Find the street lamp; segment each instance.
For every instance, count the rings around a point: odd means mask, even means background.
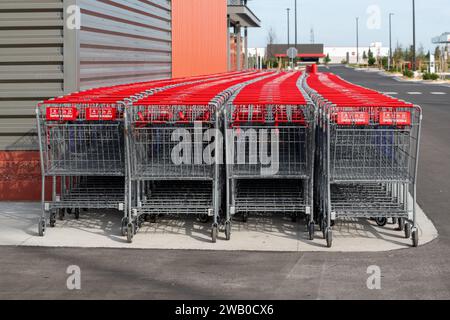
[[[395,13],[389,13],[389,48],[390,46],[389,53],[388,70],[392,69],[391,68],[393,56],[392,51],[392,21],[391,19],[394,14]]]
[[[285,9],[287,10],[287,39],[288,49],[290,46],[290,8]]]
[[[417,70],[416,69],[416,38],[415,21],[415,0],[412,0],[413,12],[413,46],[412,50],[413,60],[412,58],[413,71]]]
[[[356,40],[357,56],[357,64],[359,64],[359,17],[356,17]]]
[[[297,12],[297,0],[295,0],[295,48],[297,48],[298,42],[297,33],[298,29],[297,20],[298,17],[296,16],[298,15]]]

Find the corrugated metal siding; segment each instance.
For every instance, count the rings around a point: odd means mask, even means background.
[[[162,78],[167,78],[171,76],[172,59],[171,30],[171,3],[167,0],[79,0],[82,13],[80,39],[80,85],[82,89],[107,85]]]
[[[61,95],[63,91],[63,0],[0,0],[0,150],[31,150],[37,148],[35,133],[34,110],[37,102],[50,97]]]
[[[173,77],[191,76],[223,72],[227,72],[227,2],[222,0],[173,0],[172,5],[173,27]]]

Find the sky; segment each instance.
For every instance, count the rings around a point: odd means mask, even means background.
[[[322,43],[326,46],[356,46],[356,17],[359,17],[359,38],[360,46],[367,46],[374,42],[382,42],[385,47],[389,46],[389,13],[394,13],[392,20],[392,43],[394,48],[399,43],[404,47],[412,45],[412,0],[298,0],[298,43],[310,43],[311,35],[311,28],[314,28],[315,43]],[[262,28],[249,28],[249,47],[266,47],[268,30],[272,27],[276,34],[276,43],[287,43],[287,13],[286,8],[291,8],[291,43],[294,43],[294,0],[249,0],[248,6],[262,21]],[[430,39],[450,30],[450,0],[416,0],[416,37],[417,47],[422,44],[425,50],[435,49]]]

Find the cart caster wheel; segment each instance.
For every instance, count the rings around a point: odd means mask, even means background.
[[[243,214],[242,217],[242,221],[245,223],[249,222],[248,221],[248,214]]]
[[[230,240],[231,238],[231,222],[229,221],[225,223],[225,232],[226,240]]]
[[[411,238],[412,229],[412,225],[409,223],[405,223],[404,227],[405,237],[407,239]]]
[[[398,229],[396,230],[401,231],[405,230],[404,229],[405,223],[403,218],[398,218]]]
[[[412,243],[413,247],[418,247],[419,243],[419,239],[418,230],[417,228],[412,228],[411,235],[412,233]]]
[[[38,233],[40,237],[41,237],[45,236],[46,228],[46,222],[44,218],[42,218],[39,220],[38,229]]]
[[[135,229],[134,224],[127,224],[127,241],[128,243],[132,243],[133,242],[133,238],[135,234]]]
[[[323,235],[323,239],[326,239],[326,231],[327,229],[325,221],[322,221],[322,225],[321,230]]]
[[[69,213],[69,215],[72,214],[72,209],[71,208],[67,208],[66,210],[68,215]]]
[[[315,227],[315,223],[314,222],[310,222],[308,226],[309,240],[314,240]]]
[[[327,227],[326,233],[326,237],[327,247],[330,248],[332,247],[332,240],[333,242],[332,235],[332,229],[328,228]]]
[[[297,215],[293,214],[295,215],[291,215],[291,222],[296,223],[298,219]]]
[[[127,231],[128,219],[124,217],[123,219],[122,217],[121,226],[121,234],[124,238],[127,234]]]
[[[75,209],[74,214],[76,220],[79,220],[80,216],[80,209],[76,208],[78,209]]]
[[[216,243],[217,242],[218,230],[218,226],[216,225],[215,224],[212,228],[212,229],[211,233],[212,243]]]
[[[57,213],[55,212],[53,212],[50,217],[49,224],[51,228],[54,228],[56,224],[56,219]]]
[[[63,221],[65,217],[65,209],[59,209],[58,213],[58,217],[60,221]],[[68,208],[67,210],[69,210]]]
[[[387,218],[383,217],[379,218],[375,218],[375,220],[378,226],[382,227],[386,226],[387,222]]]
[[[202,214],[201,216],[200,214],[198,218],[201,223],[208,223],[210,218],[207,214]]]

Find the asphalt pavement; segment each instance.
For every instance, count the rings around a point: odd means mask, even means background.
[[[343,67],[331,67],[332,71],[350,81],[385,92],[390,92],[394,95],[423,106],[424,114],[418,197],[419,203],[438,229],[440,238],[425,246],[389,252],[371,253],[340,253],[314,252],[310,253],[195,251],[184,250],[90,249],[12,247],[0,247],[0,299],[226,299],[450,299],[450,293],[450,139],[450,87],[400,82],[374,73],[357,72]],[[69,276],[66,272],[70,265],[77,265],[81,271],[81,290],[68,290],[66,282]],[[379,267],[381,278],[381,287],[372,290],[367,287],[368,273],[373,266]]]

